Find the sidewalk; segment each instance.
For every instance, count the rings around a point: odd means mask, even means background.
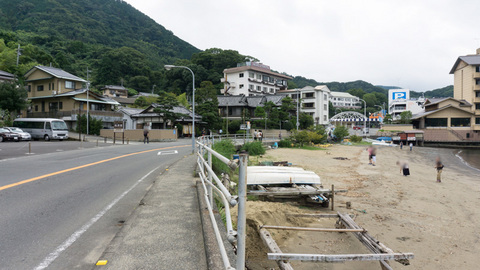
[[[143,204],[138,207],[124,225],[122,229],[112,241],[99,260],[109,260],[106,266],[96,266],[92,269],[156,269],[207,269],[202,226],[199,209],[197,194],[193,172],[195,164],[195,155],[189,155],[173,165],[165,172],[159,176],[143,200]]]

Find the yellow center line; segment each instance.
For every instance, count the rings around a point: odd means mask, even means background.
[[[120,156],[99,161],[83,165],[67,169],[51,173],[35,177],[0,187],[0,191],[27,183],[35,181],[49,177],[76,170],[84,168],[103,163],[130,156],[146,153],[155,151],[167,149],[179,147],[187,147],[190,145],[184,145],[182,146],[176,146],[160,148],[149,150],[143,151],[127,154]]]

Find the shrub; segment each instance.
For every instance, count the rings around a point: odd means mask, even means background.
[[[292,146],[292,141],[288,139],[283,139],[285,140],[280,140],[278,144],[279,147],[286,148],[291,148]]]
[[[324,142],[325,140],[325,136],[316,132],[310,131],[307,132],[308,140],[308,141],[314,144],[319,144]]]
[[[247,151],[250,156],[253,156],[265,154],[266,151],[261,142],[256,141],[254,142],[249,142],[244,144],[241,149]]]
[[[350,137],[350,141],[354,143],[358,143],[362,141],[362,137],[361,136],[353,135],[351,136]]]
[[[236,151],[236,149],[233,143],[233,141],[229,140],[222,140],[220,141],[215,143],[212,148],[217,152],[226,157],[230,159],[232,158],[232,156]],[[212,158],[212,165],[214,170],[218,173],[227,173],[231,170],[230,169],[227,165],[214,156]]]
[[[344,137],[348,136],[349,134],[348,128],[345,126],[337,126],[333,132],[333,134],[337,139],[338,141],[342,141]]]

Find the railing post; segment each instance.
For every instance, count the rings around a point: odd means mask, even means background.
[[[248,154],[242,152],[239,157],[239,169],[238,192],[238,210],[237,233],[237,257],[236,270],[245,270],[245,258],[246,222],[246,203],[247,183],[246,183],[248,159]]]
[[[209,184],[208,186],[208,194],[210,202],[210,205],[213,205],[213,190],[211,186]],[[208,152],[208,164],[211,169],[212,167],[212,154],[209,150]],[[212,174],[208,173],[208,179],[210,182],[214,182],[212,180]],[[209,146],[212,147],[212,145]]]

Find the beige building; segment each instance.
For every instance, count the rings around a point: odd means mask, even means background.
[[[87,83],[85,80],[60,69],[52,67],[41,66],[37,66],[29,70],[25,75],[27,85],[28,99],[31,103],[30,107],[25,117],[42,118],[53,118],[64,119],[71,130],[76,127],[77,115],[86,114],[88,100],[89,112],[90,116],[100,119],[104,122],[104,127],[109,127],[113,126],[113,121],[122,121],[122,114],[115,112],[116,108],[119,103],[107,97],[103,97],[90,91],[82,86]]]
[[[472,121],[472,129],[476,131],[480,131],[480,47],[474,55],[459,56],[449,74],[454,74],[454,98],[460,100],[464,100],[472,105],[469,110],[474,114],[474,121]]]

